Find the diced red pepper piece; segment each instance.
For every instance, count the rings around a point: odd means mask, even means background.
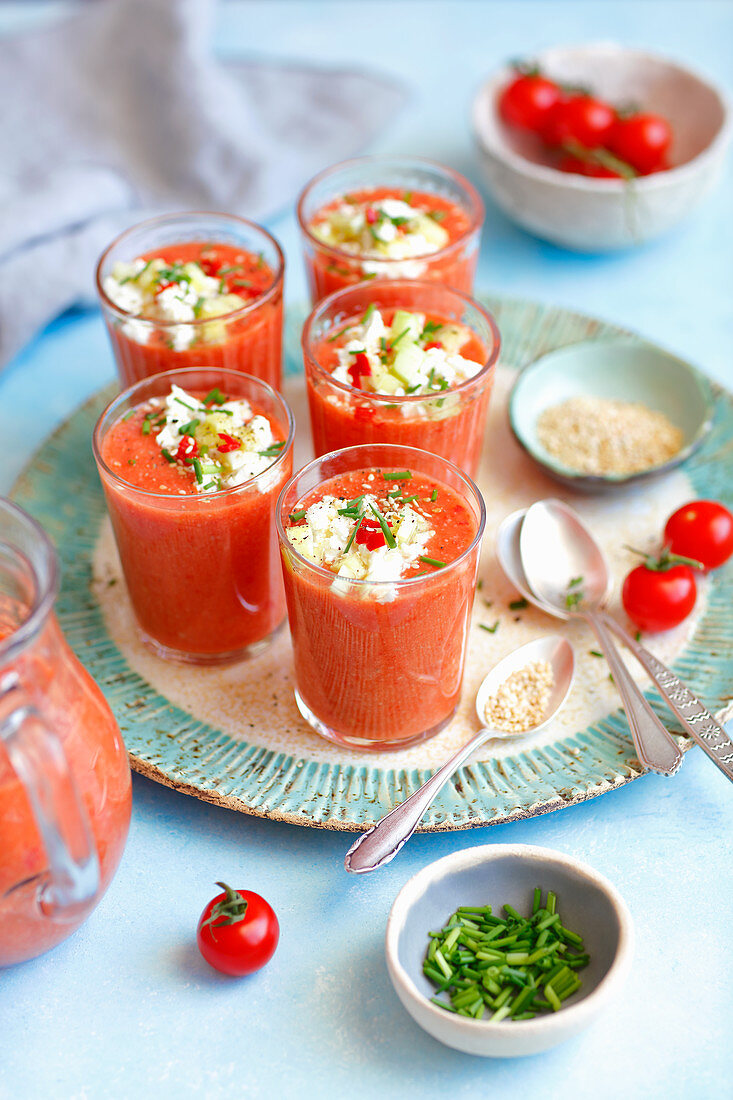
[[[362,520],[357,532],[355,541],[359,544],[365,545],[367,550],[372,551],[386,544],[386,540],[380,525],[376,519],[366,518]]]
[[[171,281],[167,280],[163,280],[159,282],[156,288],[155,293],[156,296],[163,292],[167,288],[175,284]]]
[[[240,440],[226,433],[217,433],[220,441],[221,441],[216,448],[222,453],[226,453],[237,450],[242,449],[242,444]]]
[[[438,341],[433,341],[424,345],[424,350],[429,350],[433,348],[440,349],[444,348],[442,342]]]
[[[360,378],[363,376],[370,376],[372,372],[368,357],[363,351],[356,354],[354,362],[348,369],[348,373],[355,388],[360,386]]]
[[[218,276],[219,271],[222,266],[221,260],[211,259],[205,259],[201,258],[198,262],[204,274],[210,277],[214,277]]]
[[[180,441],[175,456],[178,461],[184,461],[198,456],[199,452],[198,444],[195,437],[185,434]]]
[[[371,225],[377,222],[378,216],[376,209],[372,207],[368,207],[365,212],[366,222]]]

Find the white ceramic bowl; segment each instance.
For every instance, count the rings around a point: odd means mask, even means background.
[[[386,956],[389,975],[402,1004],[417,1023],[432,1036],[447,1045],[470,1054],[497,1057],[517,1057],[541,1052],[575,1035],[593,1021],[620,990],[631,963],[633,951],[633,926],[629,911],[615,888],[592,868],[564,854],[540,847],[520,845],[487,845],[458,852],[432,863],[407,882],[391,908],[386,934]],[[497,913],[506,902],[522,913],[530,910],[534,887],[556,891],[562,921],[583,936],[591,958],[588,967],[581,971],[582,988],[555,1013],[540,1015],[531,1020],[491,1022],[458,1016],[429,1002],[436,990],[421,972],[428,941],[428,931],[440,929],[459,905],[492,905]]]
[[[614,104],[636,103],[644,110],[660,113],[670,121],[674,135],[670,158],[674,168],[630,181],[591,178],[562,172],[541,162],[548,155],[534,135],[512,130],[500,121],[496,107],[499,93],[513,74],[507,66],[489,78],[480,88],[473,105],[473,127],[486,180],[496,202],[510,218],[542,238],[578,251],[603,251],[629,247],[658,236],[674,226],[703,198],[720,174],[731,131],[731,110],[722,92],[693,71],[664,57],[610,43],[552,48],[537,57],[541,70],[554,79],[590,87],[596,94]]]

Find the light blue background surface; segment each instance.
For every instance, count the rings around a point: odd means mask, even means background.
[[[235,1089],[247,1096],[480,1096],[713,1098],[724,1095],[731,1079],[733,814],[730,784],[696,749],[673,782],[650,776],[591,802],[534,820],[474,832],[415,837],[396,862],[374,876],[351,880],[341,868],[349,837],[271,823],[219,810],[136,777],[132,829],[120,871],[95,914],[73,938],[45,957],[0,975],[0,1097],[218,1096]],[[590,1031],[551,1053],[517,1061],[489,1061],[453,1053],[423,1034],[403,1011],[389,984],[381,947],[390,902],[407,878],[435,857],[489,841],[541,843],[587,860],[620,887],[637,923],[637,960],[622,1001]],[[221,51],[235,55],[250,50],[332,63],[370,64],[403,77],[412,89],[412,102],[373,150],[421,153],[452,164],[479,182],[467,120],[470,98],[483,75],[505,60],[560,42],[613,39],[678,56],[725,84],[733,50],[733,5],[705,0],[438,2],[361,0],[321,3],[230,0],[219,11],[217,35]],[[525,235],[489,204],[477,287],[571,306],[629,326],[688,358],[733,389],[732,240],[729,163],[725,184],[675,234],[638,250],[611,257],[575,256]],[[0,378],[0,492],[6,492],[39,443],[78,403],[114,375],[100,319],[93,314],[65,317],[23,353]],[[266,971],[240,983],[218,976],[197,956],[195,923],[218,878],[257,890],[271,901],[281,920],[281,946]],[[289,301],[306,297],[293,216],[289,213],[269,223],[287,249]],[[22,26],[57,13],[64,5],[15,3],[0,8],[0,27]]]

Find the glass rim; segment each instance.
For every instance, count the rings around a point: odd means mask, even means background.
[[[230,320],[250,314],[277,295],[283,284],[284,279],[285,259],[283,251],[277,239],[262,225],[244,217],[219,211],[185,211],[154,216],[138,222],[118,234],[106,247],[98,259],[95,271],[95,286],[102,305],[120,319],[137,321],[152,327],[166,329],[178,326],[194,327],[224,320]],[[102,267],[110,252],[135,231],[190,218],[208,218],[237,223],[260,232],[273,245],[277,258],[277,265],[272,283],[260,296],[229,312],[206,318],[195,318],[187,320],[153,319],[121,308],[113,302],[104,289],[102,279]]]
[[[353,252],[323,242],[311,230],[304,211],[305,204],[313,189],[328,177],[348,168],[376,163],[384,165],[414,166],[435,170],[461,187],[468,197],[467,208],[470,224],[458,237],[438,250],[410,257],[409,261],[431,261],[444,258],[465,245],[466,241],[481,227],[485,216],[484,204],[476,188],[465,176],[451,168],[431,159],[417,156],[375,155],[352,158],[339,162],[324,169],[309,180],[299,195],[296,206],[297,220],[302,233],[319,250],[340,259],[384,265],[407,262],[392,258],[368,256],[358,252]]]
[[[482,304],[469,295],[457,289],[427,280],[384,279],[364,281],[340,288],[321,300],[313,307],[302,328],[301,341],[303,356],[319,375],[335,387],[347,394],[380,404],[411,405],[435,399],[443,399],[448,395],[465,393],[486,377],[495,367],[501,351],[501,335],[495,318]],[[487,360],[478,372],[462,382],[436,394],[410,394],[396,395],[371,393],[353,385],[333,378],[333,374],[320,364],[311,350],[311,331],[320,313],[330,307],[339,299],[364,289],[376,288],[387,287],[391,289],[417,290],[424,289],[435,293],[437,288],[440,292],[451,295],[477,310],[483,317],[491,332],[493,340]]]
[[[349,585],[386,586],[407,586],[422,582],[431,582],[446,575],[465,561],[480,545],[486,525],[486,507],[483,495],[474,481],[455,464],[442,457],[421,449],[400,444],[384,443],[367,443],[339,449],[313,459],[291,475],[280,492],[275,508],[276,527],[280,543],[285,545],[298,561],[332,583],[338,579],[347,580]],[[313,466],[337,455],[345,455],[364,450],[389,450],[398,449],[415,455],[426,456],[441,463],[458,476],[465,490],[472,494],[478,505],[478,518],[477,529],[469,545],[454,559],[433,573],[387,581],[377,581],[366,578],[340,578],[331,570],[309,560],[294,547],[288,538],[282,520],[284,499],[288,491],[298,478],[308,472]],[[330,479],[324,478],[319,484]],[[342,473],[351,472],[345,469]]]
[[[31,608],[26,618],[6,637],[0,640],[0,661],[12,658],[25,648],[39,633],[51,612],[59,591],[60,577],[58,558],[50,538],[40,523],[14,502],[6,498],[0,498],[0,512],[9,512],[21,523],[28,527],[42,549],[48,568],[48,577],[43,585],[37,571],[26,557],[36,588]],[[12,546],[0,536],[0,545],[4,544],[13,550]]]
[[[151,500],[183,501],[219,501],[243,490],[251,488],[256,482],[275,467],[292,451],[295,437],[295,420],[293,412],[283,396],[265,381],[247,373],[224,368],[202,365],[197,367],[177,368],[141,379],[115,396],[104,408],[95,425],[92,436],[92,449],[97,468],[127,490]],[[269,390],[276,398],[285,414],[287,433],[284,446],[271,463],[261,471],[240,484],[217,490],[211,493],[180,494],[156,492],[134,485],[109,467],[102,455],[102,443],[101,432],[102,426],[123,403],[131,398],[135,391],[144,387],[154,381],[200,373],[207,371],[219,377],[251,380]]]

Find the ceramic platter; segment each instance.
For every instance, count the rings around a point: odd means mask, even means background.
[[[693,497],[724,498],[733,480],[733,397],[715,388],[715,425],[700,450],[682,468],[623,495],[599,498],[576,496],[547,479],[522,452],[510,433],[506,411],[508,391],[517,370],[553,349],[582,340],[638,339],[624,330],[569,312],[517,300],[487,299],[502,332],[503,347],[478,481],[486,499],[488,519],[461,706],[451,725],[431,741],[399,752],[358,754],[321,740],[302,722],[294,703],[290,644],[286,629],[266,654],[224,671],[167,665],[149,653],[138,640],[112,540],[90,447],[93,424],[112,390],[95,395],[44,444],[14,487],[14,498],[43,524],[59,550],[64,578],[57,613],[69,643],[105,693],[120,725],[135,770],[170,787],[231,809],[296,824],[343,830],[363,830],[409,794],[477,728],[472,701],[486,670],[514,647],[546,632],[562,629],[576,647],[577,679],[568,704],[553,725],[535,735],[485,746],[449,782],[424,819],[424,831],[463,829],[537,815],[592,798],[640,776],[641,772],[605,661],[590,654],[597,644],[582,624],[557,624],[532,608],[509,608],[517,597],[500,572],[494,556],[494,531],[505,514],[538,498],[558,494],[578,508],[607,551],[618,583],[633,561],[623,544],[653,546],[671,510]],[[677,630],[645,640],[716,711],[725,706],[730,682],[727,660],[733,638],[733,569],[703,581],[695,614]],[[309,458],[308,420],[298,347],[303,311],[289,316],[286,340],[288,377],[285,389],[300,426],[295,462]],[[676,729],[652,692],[649,697],[672,729]]]

